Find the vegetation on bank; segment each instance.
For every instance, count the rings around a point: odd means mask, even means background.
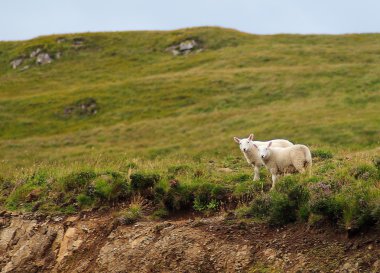
[[[220,162],[215,162],[202,159],[195,161],[149,161],[149,163],[142,161],[110,163],[114,169],[107,169],[91,166],[76,168],[77,170],[53,168],[49,166],[36,167],[20,177],[0,178],[1,195],[0,204],[3,209],[40,212],[45,213],[74,213],[82,210],[101,209],[114,207],[119,208],[121,216],[125,218],[125,223],[133,223],[144,215],[155,219],[169,217],[173,212],[191,210],[201,212],[207,215],[227,211],[234,211],[236,217],[266,222],[275,226],[297,221],[302,221],[312,225],[323,222],[330,223],[349,230],[357,230],[362,228],[380,224],[380,169],[379,158],[375,156],[359,157],[334,156],[328,151],[320,150],[314,158],[315,162],[312,176],[300,175],[291,175],[283,177],[277,184],[275,190],[269,191],[271,185],[270,176],[266,170],[262,171],[263,179],[253,182],[251,169],[242,158],[229,157]],[[325,154],[331,154],[326,158]]]

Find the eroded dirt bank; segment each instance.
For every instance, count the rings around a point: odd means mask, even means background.
[[[0,218],[0,272],[182,272],[262,272],[263,270],[283,272],[380,272],[380,231],[373,231],[350,238],[326,228],[308,228],[304,225],[291,225],[280,229],[270,228],[262,224],[241,222],[237,220],[227,220],[222,217],[216,217],[201,219],[180,219],[165,221],[144,221],[131,225],[120,225],[110,213],[102,215],[83,214],[64,218],[58,217],[47,217],[32,215],[11,215],[5,212]]]

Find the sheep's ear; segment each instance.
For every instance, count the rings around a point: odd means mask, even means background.
[[[236,137],[234,137],[234,141],[239,144],[240,143],[240,139]]]
[[[253,143],[253,146],[257,148],[258,149],[259,149],[257,145]]]
[[[272,141],[270,141],[268,145],[268,149],[272,144]]]
[[[254,135],[252,134],[250,134],[248,138],[251,142],[254,138]]]

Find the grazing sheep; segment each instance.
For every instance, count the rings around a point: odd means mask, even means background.
[[[288,173],[304,173],[306,169],[309,169],[309,173],[311,172],[312,160],[311,153],[308,147],[304,145],[299,144],[288,147],[283,148],[273,147],[272,141],[266,146],[258,146],[254,144],[259,151],[262,160],[267,168],[270,172],[272,176],[272,189],[273,189],[277,180],[277,176]]]
[[[254,169],[254,181],[259,180],[260,178],[260,167],[264,166],[264,163],[260,157],[258,147],[264,146],[266,147],[269,143],[269,141],[253,141],[255,135],[250,134],[248,138],[241,139],[234,137],[235,142],[239,144],[240,148],[244,155],[247,161]],[[274,147],[288,147],[294,145],[290,141],[282,139],[276,139],[272,141]]]

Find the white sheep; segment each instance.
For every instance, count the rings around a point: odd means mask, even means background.
[[[307,168],[309,170],[309,174],[311,173],[312,159],[311,153],[308,147],[304,145],[298,144],[289,147],[281,148],[277,147],[273,147],[273,143],[269,142],[268,146],[258,146],[254,144],[259,151],[261,159],[262,159],[265,165],[270,172],[272,176],[272,190],[275,186],[275,184],[279,175],[291,173],[304,173]]]
[[[247,161],[254,169],[254,181],[259,180],[260,178],[260,167],[264,166],[264,163],[261,158],[259,152],[258,147],[266,147],[270,141],[253,141],[255,135],[250,134],[248,138],[241,139],[234,137],[235,142],[239,144],[240,149],[244,155]],[[273,147],[288,147],[294,145],[290,141],[282,139],[276,139],[271,140]]]

